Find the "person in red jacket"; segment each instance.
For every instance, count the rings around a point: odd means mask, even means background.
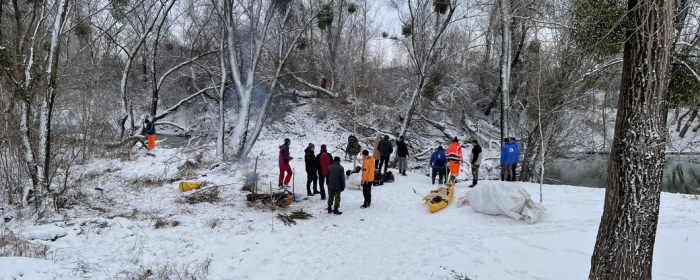
[[[292,170],[290,166],[289,161],[293,159],[290,155],[289,150],[289,146],[292,142],[288,138],[284,140],[284,144],[280,146],[279,161],[280,174],[279,177],[279,187],[289,187],[289,183],[292,177]],[[284,176],[286,172],[286,177]]]
[[[456,136],[452,141],[452,143],[446,151],[447,158],[449,162],[450,175],[448,181],[450,181],[454,184],[459,173],[460,169],[460,165],[463,161],[462,150],[457,138]]]
[[[319,180],[321,199],[324,200],[326,199],[325,186],[327,175],[328,168],[333,162],[333,156],[327,152],[326,146],[324,143],[321,147],[321,151],[316,157],[318,169],[319,176]]]

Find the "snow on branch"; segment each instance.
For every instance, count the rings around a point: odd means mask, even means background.
[[[153,121],[156,121],[163,118],[169,114],[177,110],[179,107],[193,99],[202,94],[208,90],[212,90],[217,88],[213,86],[212,86],[200,90],[185,98],[180,101],[171,107],[153,117]]]
[[[594,68],[590,70],[582,75],[582,77],[575,83],[580,83],[584,81],[588,76],[595,74],[609,67],[619,64],[623,62],[623,58],[616,58],[602,65],[597,65],[593,67]]]
[[[684,66],[691,72],[698,82],[700,82],[700,77],[697,72],[694,71],[688,64],[681,60],[677,60],[677,62]]]
[[[173,126],[179,129],[184,131],[186,133],[190,132],[189,131],[189,129],[183,126],[173,122],[165,121],[160,121],[154,124],[157,125],[168,125]]]

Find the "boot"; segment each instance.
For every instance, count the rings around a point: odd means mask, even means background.
[[[316,194],[320,194],[320,192],[315,188],[314,188],[313,192],[314,196]]]
[[[366,203],[365,201],[361,207],[362,209],[363,207],[363,209],[368,207],[367,201]]]
[[[332,206],[328,205],[327,210],[329,214],[333,212],[331,209],[331,207]]]
[[[473,182],[471,187],[475,187],[477,185],[478,181],[478,179],[473,179]]]
[[[339,211],[338,210],[337,206],[335,209],[334,207],[333,213],[336,215],[340,215],[343,213]],[[330,208],[329,209],[330,211]]]
[[[307,196],[314,196],[314,195],[311,191],[307,191]]]

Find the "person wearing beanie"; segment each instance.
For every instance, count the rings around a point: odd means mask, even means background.
[[[324,200],[326,199],[325,186],[327,175],[328,167],[332,164],[333,160],[333,156],[327,152],[326,144],[322,144],[321,147],[321,152],[316,156],[316,160],[318,168],[319,183],[321,199]]]
[[[451,145],[448,148],[446,152],[447,157],[449,164],[450,176],[449,174],[448,180],[455,184],[460,171],[460,164],[463,163],[463,158],[462,149],[456,136],[454,138]]]
[[[291,143],[290,139],[284,139],[284,144],[280,146],[279,161],[280,174],[279,177],[279,187],[289,187],[289,183],[292,177],[292,170],[288,162],[293,159],[290,155],[289,151],[289,147]],[[286,177],[284,176],[286,172]]]
[[[473,187],[477,185],[478,181],[478,175],[479,167],[482,161],[482,149],[477,140],[472,140],[471,144],[472,146],[472,150],[470,154],[470,162],[472,174],[472,183],[473,184],[468,187]]]
[[[442,146],[439,146],[436,151],[432,153],[430,160],[430,164],[432,168],[432,173],[431,178],[433,186],[435,183],[435,179],[439,174],[439,184],[443,184],[444,180],[445,172],[445,165],[447,161],[445,152]]]
[[[363,160],[361,172],[362,172],[361,183],[363,191],[364,202],[361,208],[366,208],[370,206],[371,202],[371,189],[374,181],[375,167],[373,158],[369,156],[369,152],[366,150],[362,150]]]
[[[380,156],[380,152],[378,146],[382,139],[383,134],[381,132],[377,132],[376,137],[374,140],[373,145],[373,157],[375,161],[375,166],[378,166],[379,164]]]
[[[340,204],[341,199],[340,196],[341,192],[345,190],[345,171],[343,167],[340,163],[341,159],[338,157],[334,157],[333,162],[328,168],[327,172],[328,192],[328,213],[333,213],[340,216],[343,212],[338,211]],[[333,210],[330,209],[333,205]]]
[[[309,143],[308,147],[305,150],[305,158],[304,156],[305,163],[305,167],[307,175],[307,181],[306,185],[307,189],[307,196],[313,196],[320,193],[317,188],[318,176],[317,172],[318,168],[314,151],[315,147],[313,143]],[[311,186],[313,182],[313,191],[312,193]]]
[[[511,170],[510,175],[511,173],[511,181],[516,181],[516,169],[520,159],[520,148],[518,143],[517,142],[515,137],[510,137],[509,142],[511,146],[511,147],[514,151],[514,153],[512,156]]]
[[[384,167],[384,171],[382,174],[387,172],[387,170],[391,154],[393,153],[393,146],[389,139],[389,135],[385,135],[383,140],[378,144],[378,149],[380,153],[380,161],[379,166],[377,170],[381,172],[382,166]]]
[[[400,136],[399,140],[396,145],[397,145],[397,149],[398,163],[399,173],[403,175],[404,176],[408,176],[406,175],[407,165],[407,159],[409,155],[409,152],[405,140],[404,136]]]

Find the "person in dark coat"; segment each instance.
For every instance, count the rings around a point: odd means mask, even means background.
[[[147,140],[148,150],[153,150],[155,147],[156,131],[155,124],[147,119],[145,121],[145,135],[147,135]]]
[[[385,135],[383,140],[379,142],[378,147],[378,149],[380,153],[380,161],[379,166],[377,170],[378,170],[380,173],[383,165],[385,174],[387,171],[388,166],[390,158],[390,156],[393,152],[393,146],[392,144],[389,140],[389,136]]]
[[[317,155],[316,160],[318,168],[319,180],[321,199],[324,200],[326,199],[325,186],[327,175],[327,171],[328,167],[332,164],[333,160],[332,155],[327,152],[326,146],[324,143],[321,147],[321,152]]]
[[[407,158],[409,155],[407,144],[406,144],[404,136],[400,136],[399,140],[397,143],[397,147],[398,165],[399,173],[403,175],[404,176],[408,176],[406,175],[407,165]]]
[[[307,185],[306,183],[307,191],[307,196],[313,196],[320,193],[317,188],[318,176],[317,172],[318,170],[317,163],[314,152],[315,148],[314,144],[310,143],[308,147],[305,150],[305,167],[307,175]],[[311,185],[313,182],[313,193],[311,190]]]
[[[292,142],[288,138],[284,140],[284,144],[280,146],[279,161],[278,159],[280,171],[279,180],[279,187],[289,187],[289,183],[292,177],[292,170],[290,164],[289,166],[289,161],[293,159],[290,155],[289,150],[289,146]],[[286,172],[286,177],[284,176]]]
[[[468,187],[473,187],[477,185],[478,181],[478,173],[482,160],[482,149],[477,140],[472,140],[472,150],[470,156],[470,162],[472,174],[472,183],[473,184]]]
[[[341,159],[335,156],[333,164],[329,166],[327,171],[328,193],[328,213],[333,213],[337,215],[343,214],[339,211],[338,211],[340,204],[341,197],[340,196],[341,192],[345,190],[345,171],[343,167],[340,163]],[[331,206],[333,206],[333,210],[331,210]]]
[[[444,179],[445,175],[445,165],[447,162],[446,155],[443,147],[439,146],[436,151],[431,154],[430,164],[432,168],[432,173],[431,177],[433,186],[435,183],[435,179],[439,174],[439,184],[443,184]]]

